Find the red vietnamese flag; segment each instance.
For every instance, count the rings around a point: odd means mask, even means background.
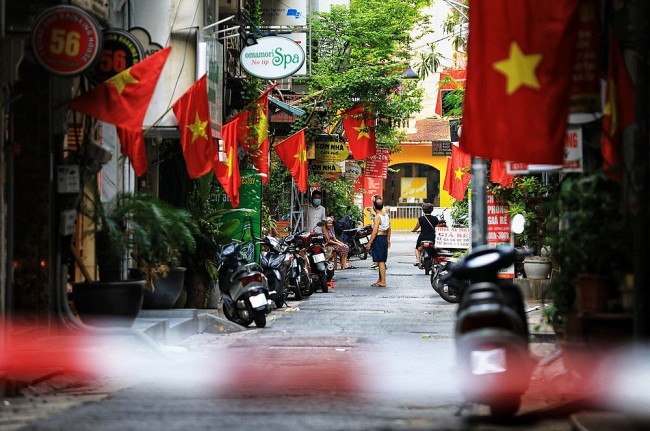
[[[349,147],[353,157],[356,160],[361,160],[376,154],[376,141],[375,137],[373,113],[367,109],[365,105],[358,105],[342,113],[342,122],[348,142]]]
[[[510,187],[515,176],[507,172],[506,162],[496,159],[491,160],[490,181],[495,183],[500,184],[506,187]]]
[[[207,75],[203,75],[200,79],[193,84],[188,90],[173,106],[173,110],[176,116],[181,135],[181,143],[189,177],[193,179],[208,173],[212,168],[217,150],[211,135],[210,119],[207,92]]]
[[[237,148],[237,132],[239,119],[236,118],[222,126],[221,138],[224,142],[224,148],[226,155],[226,162],[220,162],[218,158],[218,152],[215,158],[212,170],[223,187],[231,202],[232,208],[237,208],[239,204],[239,189],[241,185],[241,179],[239,170]]]
[[[142,128],[144,119],[162,69],[171,50],[170,46],[150,56],[98,85],[70,102],[70,109],[77,111],[96,118],[101,121],[116,125],[123,153],[130,159],[137,176],[141,176],[146,170],[147,164]]]
[[[605,172],[611,179],[620,183],[622,179],[622,131],[633,123],[635,116],[635,96],[634,87],[626,68],[625,62],[619,47],[614,31],[610,28],[608,64],[608,74],[606,86],[605,104],[602,121],[601,151],[603,158]]]
[[[287,168],[296,182],[300,191],[304,194],[307,190],[308,182],[308,173],[305,134],[305,127],[291,136],[275,146],[274,148],[279,157]]]
[[[460,148],[455,145],[452,145],[452,154],[447,163],[446,177],[444,182],[443,189],[449,192],[452,197],[460,201],[464,200],[466,190],[471,178],[471,156],[463,152]]]
[[[542,0],[493,0],[473,3],[469,11],[469,24],[471,28],[468,44],[468,70],[463,112],[463,132],[460,142],[461,148],[475,157],[541,164],[562,164],[566,124],[568,117],[573,58],[576,36],[579,0],[552,1]]]
[[[237,138],[241,146],[251,158],[264,184],[268,183],[269,167],[269,141],[268,128],[269,124],[268,93],[278,84],[274,84],[266,89],[258,99],[245,107],[235,118],[239,118],[239,125],[237,131]]]

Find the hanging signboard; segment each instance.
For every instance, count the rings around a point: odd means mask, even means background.
[[[47,9],[37,17],[32,29],[32,49],[37,62],[50,72],[58,75],[69,76],[77,75],[85,71],[93,65],[99,55],[102,44],[102,36],[101,27],[91,15],[82,9],[74,6],[62,5]]]
[[[307,26],[307,0],[265,0],[261,5],[262,24],[265,26]]]
[[[389,156],[389,150],[386,148],[377,148],[376,154],[367,158],[365,168],[365,175],[368,177],[380,178],[387,179]]]
[[[583,161],[582,154],[583,144],[582,127],[568,127],[565,137],[564,152],[564,158],[563,165],[551,165],[533,164],[513,162],[506,162],[506,169],[509,174],[521,174],[519,175],[541,172],[545,172],[560,171],[564,173],[573,172],[583,172]]]
[[[345,169],[344,176],[347,178],[357,178],[361,176],[362,170],[361,168],[356,162],[352,161],[346,161],[345,164]]]
[[[508,212],[508,205],[498,201],[494,195],[488,191],[486,196],[487,202],[487,242],[493,244],[510,244],[511,240],[510,219]]]
[[[103,31],[103,42],[100,54],[100,61],[90,70],[89,77],[97,83],[101,83],[115,75],[131,67],[144,59],[144,49],[136,36],[124,30],[116,28],[112,28]]]
[[[253,76],[264,79],[281,79],[292,75],[301,69],[305,61],[305,53],[302,47],[297,43],[289,38],[277,36],[270,36],[257,39],[257,44],[245,47],[241,52],[240,57],[241,66],[248,73]]]
[[[345,143],[333,141],[317,141],[314,143],[315,151],[315,159],[319,161],[331,161],[338,162],[346,160],[349,155],[349,151]]]

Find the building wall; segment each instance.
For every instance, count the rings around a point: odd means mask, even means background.
[[[444,184],[447,162],[447,156],[431,156],[431,145],[402,145],[402,153],[391,154],[390,158],[389,167],[401,163],[418,163],[428,165],[433,167],[440,171],[440,182],[441,186],[440,195],[440,207],[450,207],[452,202],[451,198],[448,192],[442,190],[442,184]]]

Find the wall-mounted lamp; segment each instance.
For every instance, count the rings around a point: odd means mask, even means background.
[[[402,74],[402,79],[418,79],[419,77],[419,75],[409,66]]]

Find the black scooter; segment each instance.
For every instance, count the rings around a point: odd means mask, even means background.
[[[224,313],[227,319],[247,327],[254,321],[257,327],[262,328],[266,327],[266,316],[273,309],[274,303],[270,300],[267,280],[260,265],[256,263],[249,263],[241,254],[241,243],[234,242],[223,246],[219,258],[219,288],[222,294]]]
[[[528,337],[528,327],[522,295],[518,287],[508,280],[497,278],[498,271],[514,263],[518,257],[515,249],[511,247],[494,248],[489,246],[480,246],[448,269],[448,273],[440,279],[445,282],[453,278],[461,280],[471,280],[471,284],[463,291],[457,314],[455,333],[456,354],[460,391],[468,402],[488,405],[493,416],[513,416],[519,409],[521,397],[528,387],[533,367],[533,362],[529,352]]]

